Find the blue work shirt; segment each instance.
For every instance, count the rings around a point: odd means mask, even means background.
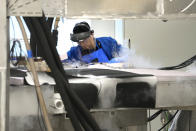
[[[116,40],[110,37],[98,37],[100,38],[96,38],[96,47],[98,47],[99,49],[98,41],[100,44],[100,49],[101,47],[103,51],[103,53],[107,56],[108,60],[112,60],[111,59],[118,56],[121,48],[121,45],[118,44]],[[82,60],[82,54],[81,56],[82,47],[78,45],[79,46],[71,47],[70,51],[67,52],[68,59],[67,59],[63,62],[72,61],[78,61],[85,62],[83,61]]]

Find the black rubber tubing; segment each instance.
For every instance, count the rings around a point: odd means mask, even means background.
[[[58,83],[68,83],[64,81],[65,79],[63,77],[60,72],[57,71],[56,70],[54,76],[57,76],[55,78],[58,78],[56,80],[57,81],[57,86],[59,85]],[[65,89],[67,93],[67,88],[66,87],[69,87],[69,84],[66,86],[65,85],[61,85],[62,87],[65,87]],[[88,129],[85,130],[88,131]],[[63,80],[64,82],[62,82]],[[82,123],[84,123],[83,121]],[[80,117],[78,116],[78,117]],[[59,82],[58,81],[59,81]],[[60,91],[61,92],[61,91]],[[62,95],[62,94],[61,95]],[[80,119],[80,118],[79,118]]]
[[[58,56],[58,58],[59,58],[59,57]],[[55,76],[56,76],[56,75],[55,74]],[[65,83],[66,83],[66,82],[65,81]],[[84,123],[84,122],[83,121],[83,123]],[[82,124],[82,123],[81,122],[81,124]],[[87,131],[88,131],[88,130],[87,129]]]
[[[48,18],[47,21],[47,23],[50,28],[50,31],[52,29],[52,25],[53,25],[54,18]]]
[[[81,117],[81,115],[77,110],[76,113],[79,117],[78,117],[80,121],[80,123],[84,126],[82,127],[86,130],[84,131],[93,131],[93,130],[90,126],[86,121],[82,115]]]
[[[70,96],[77,107],[77,110],[78,108],[83,115],[84,113],[85,120],[87,120],[87,121],[92,127],[95,131],[100,131],[100,130],[97,124],[93,118],[92,117],[89,111],[83,103],[79,98],[77,95],[69,86],[66,74],[64,70],[58,54],[54,43],[55,41],[52,39],[51,34],[51,33],[48,28],[49,28],[46,23],[45,19],[42,17],[43,18],[39,18],[41,23],[42,23],[42,25],[46,34],[47,38],[49,38],[49,44],[50,48],[55,56],[55,59],[60,71],[61,71],[64,77],[63,81],[65,82],[67,88],[68,94],[69,96],[70,94]]]
[[[47,58],[45,55],[45,58],[47,62],[51,69],[53,69],[52,71],[53,75],[55,76],[56,72],[59,72],[58,69],[55,69],[55,65],[53,60],[53,56],[52,56],[48,47],[43,47],[42,43],[47,43],[46,38],[44,39],[45,35],[44,37],[43,32],[40,32],[40,30],[38,22],[35,18],[33,21],[33,18],[24,18],[25,22],[27,23],[28,27],[31,31],[31,33],[35,35],[39,40],[40,41],[39,43],[42,47],[43,51],[46,52],[47,50]],[[58,84],[57,84],[59,88],[58,89],[60,90],[61,97],[62,95],[63,102],[68,113],[69,113],[71,122],[72,122],[73,126],[73,128],[77,131],[82,131],[81,127],[80,126],[79,122],[72,107],[70,100],[68,97],[68,96],[65,90],[64,91],[64,87],[59,87],[59,84]],[[61,83],[61,81],[59,82],[58,78],[54,77],[56,82],[58,83]],[[38,29],[40,34],[36,34],[36,29],[37,31]],[[61,94],[62,92],[64,95]]]
[[[43,51],[44,49],[46,53],[47,51],[48,56],[48,60],[47,60],[52,71],[52,73],[54,77],[57,84],[57,89],[58,87],[59,93],[60,93],[63,100],[64,101],[66,102],[64,104],[72,105],[71,108],[71,110],[67,110],[71,118],[72,118],[72,115],[73,115],[74,120],[75,118],[75,122],[74,121],[72,121],[73,123],[73,127],[75,123],[77,121],[78,124],[80,122],[77,119],[77,115],[76,117],[75,113],[73,109],[73,106],[71,102],[70,98],[66,90],[69,85],[68,83],[66,87],[63,83],[65,83],[61,80],[64,78],[61,77],[61,73],[57,67],[52,54],[51,51],[46,42],[42,42],[43,46],[44,46]],[[40,29],[42,27],[39,22],[38,19],[34,18],[32,18],[32,21],[36,22],[36,20],[38,25],[36,26],[40,27],[37,29]],[[66,100],[69,99],[69,101]],[[78,130],[80,129],[75,129]]]
[[[77,106],[75,107],[81,111],[78,112],[82,113],[85,118],[85,119],[91,126],[95,131],[100,131],[100,129],[93,117],[91,115],[89,111],[77,95],[69,86],[67,78],[66,73],[63,68],[62,64],[60,60],[60,58],[57,52],[54,42],[55,42],[52,38],[51,33],[48,28],[49,28],[45,21],[44,17],[40,18],[39,19],[41,24],[42,24],[44,31],[45,32],[48,39],[49,45],[51,50],[54,55],[56,63],[58,66],[58,67],[64,78],[63,81],[64,81],[66,85],[65,85],[67,88],[68,94],[72,99],[70,100],[73,100],[74,104],[75,105]]]
[[[194,56],[180,64],[176,66],[164,67],[158,69],[162,70],[175,70],[183,68],[188,66],[193,63],[196,59],[196,55],[194,55]]]
[[[88,118],[87,121],[89,121]],[[57,58],[59,58],[58,56]],[[52,43],[52,45],[53,45],[53,44]],[[62,68],[61,67],[61,69],[62,69]],[[65,83],[66,83],[66,82],[65,81]],[[91,120],[91,122],[92,122],[92,121]],[[96,128],[95,127],[95,129],[96,129]]]
[[[40,18],[36,18],[34,19],[38,19],[40,24],[42,25],[42,27],[47,39],[49,48],[50,48],[52,54],[55,59],[54,59],[57,66],[60,71],[64,71],[62,64],[62,62],[61,62],[58,54],[56,48],[54,38],[53,40],[52,35],[50,29],[50,28],[47,23],[45,19],[42,17]]]
[[[45,60],[48,61],[50,67],[52,71],[53,77],[54,77],[57,84],[57,87],[60,93],[63,100],[64,101],[66,101],[66,99],[71,99],[69,98],[64,98],[65,96],[69,97],[69,95],[67,93],[66,89],[67,89],[64,84],[61,83],[65,83],[62,81],[62,78],[58,78],[62,76],[60,75],[61,73],[57,67],[56,68],[56,63],[55,63],[52,55],[53,54],[49,53],[50,49],[46,49],[46,46],[48,45],[45,45],[43,51],[44,49],[46,53],[47,50],[47,54],[51,54],[51,56],[48,57],[49,60]],[[74,113],[75,113],[74,110],[71,111]],[[52,61],[53,61],[51,65],[50,62]],[[67,102],[63,103],[66,104],[66,103]],[[44,43],[46,42],[41,42]],[[69,111],[67,112],[70,113]],[[71,108],[73,109],[73,107]],[[68,114],[70,115],[72,114]]]

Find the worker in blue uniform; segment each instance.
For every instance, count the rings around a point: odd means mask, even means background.
[[[75,25],[73,29],[73,34],[70,34],[71,40],[78,43],[78,45],[74,47],[70,47],[72,48],[67,52],[68,59],[67,59],[62,62],[71,62],[78,61],[86,63],[94,63],[92,62],[106,63],[121,62],[114,59],[114,58],[118,57],[121,49],[122,48],[121,45],[118,44],[116,40],[110,37],[104,37],[94,38],[94,31],[90,29],[90,27],[88,23],[86,22],[80,22]]]

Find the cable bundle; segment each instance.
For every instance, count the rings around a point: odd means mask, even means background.
[[[194,56],[180,64],[176,66],[167,67],[163,67],[159,69],[161,70],[174,70],[183,68],[188,66],[192,64],[196,59],[196,55]]]
[[[79,98],[77,95],[70,87],[66,73],[63,68],[61,61],[56,49],[54,37],[52,37],[52,36],[49,25],[48,24],[45,17],[24,17],[24,19],[31,33],[32,38],[33,37],[37,44],[39,44],[41,49],[43,52],[43,56],[51,70],[52,76],[54,77],[56,84],[57,89],[60,94],[64,104],[66,111],[67,111],[75,131],[82,131],[83,129],[86,131],[100,131],[100,129],[96,122],[91,115],[89,111]]]
[[[22,58],[22,49],[21,44],[19,40],[13,40],[13,42],[12,46],[10,50],[10,57],[11,61],[14,66],[18,65],[19,62]]]

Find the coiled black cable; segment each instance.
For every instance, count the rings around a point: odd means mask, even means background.
[[[97,131],[100,130],[98,126],[93,118],[90,114],[89,111],[77,95],[69,86],[68,83],[68,79],[66,73],[63,68],[62,63],[58,54],[54,43],[55,43],[55,41],[51,35],[51,31],[50,33],[49,28],[46,22],[44,17],[40,17],[42,18],[39,18],[40,23],[43,25],[43,28],[48,39],[49,45],[53,55],[54,55],[56,63],[58,67],[58,68],[62,74],[64,78],[65,79],[63,79],[66,84],[67,89],[68,93],[71,98],[71,99],[76,107],[79,111],[81,114],[82,112],[82,116],[86,118],[84,119],[91,125],[93,129]]]
[[[20,41],[16,39],[17,40],[13,40],[13,42],[12,46],[10,50],[10,55],[11,63],[15,66],[17,66],[19,62],[22,58],[22,49]]]
[[[87,108],[86,107],[79,98],[75,92],[71,89],[69,84],[68,81],[67,76],[64,70],[56,49],[55,46],[53,38],[52,40],[50,29],[49,31],[48,26],[46,23],[45,18],[34,18],[24,17],[25,21],[31,33],[35,35],[35,36],[39,41],[40,46],[42,49],[44,53],[44,57],[47,63],[51,70],[53,76],[56,82],[58,90],[61,96],[66,109],[69,115],[74,128],[77,131],[81,131],[81,124],[85,130],[88,131],[96,131],[100,131],[100,129],[97,124],[96,122],[90,114]],[[37,33],[35,32],[39,32],[39,34]]]
[[[54,76],[57,76],[56,73],[58,74],[60,73],[58,69],[57,69],[55,64],[54,59],[51,52],[49,48],[46,44],[48,43],[41,26],[37,18],[29,18],[25,17],[24,19],[30,31],[36,38],[38,43],[42,49],[44,53],[43,53],[44,55],[43,56],[47,63],[51,69]],[[55,77],[54,77],[58,88],[61,95],[62,99],[64,103],[65,108],[69,114],[70,115],[70,119],[72,123],[75,130],[81,131],[81,128],[78,121],[76,116],[74,112],[73,111],[72,105],[69,103],[71,103],[69,98],[63,86],[61,81]],[[37,33],[38,31],[39,33],[39,34]],[[47,51],[47,56],[46,54]]]

